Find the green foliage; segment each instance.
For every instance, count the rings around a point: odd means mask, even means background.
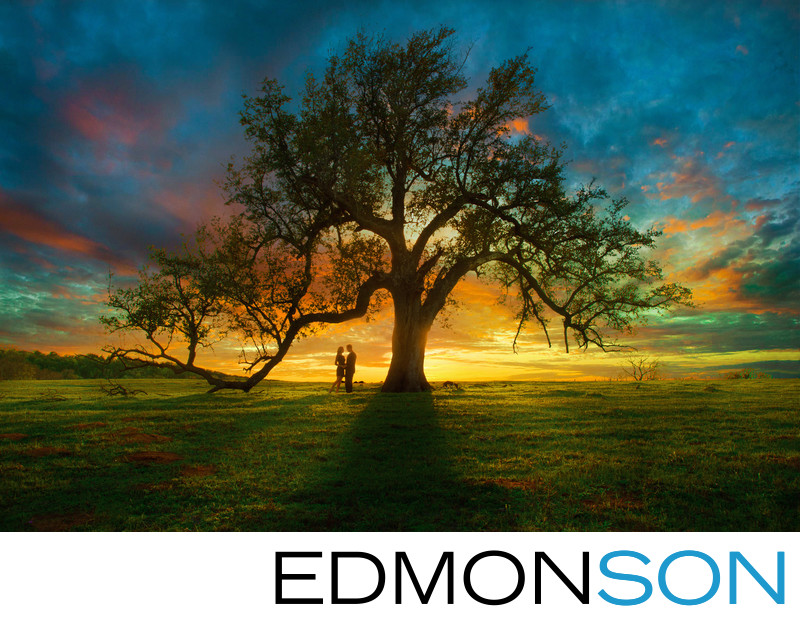
[[[263,383],[247,397],[231,391],[206,397],[203,382],[159,380],[131,383],[146,392],[135,399],[104,396],[95,381],[0,383],[0,530],[63,529],[90,530],[409,531],[796,531],[800,526],[800,437],[796,420],[797,380],[654,381],[635,383],[469,383],[412,397],[381,393],[367,385],[348,396],[327,394],[327,384]]]
[[[119,360],[109,361],[105,358],[91,353],[84,355],[60,355],[54,352],[45,354],[38,351],[31,352],[13,349],[0,349],[0,380],[36,380],[126,378],[185,378],[194,376],[188,375],[177,376],[170,368],[147,365],[143,365],[134,373],[126,370],[126,366]]]
[[[756,379],[771,378],[771,374],[750,369],[743,369],[724,373],[726,379],[732,380],[745,379],[743,380]]]

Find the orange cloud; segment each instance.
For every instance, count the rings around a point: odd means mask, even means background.
[[[745,210],[750,211],[754,211],[763,210],[767,208],[774,207],[780,205],[780,201],[776,200],[753,199],[745,203]]]
[[[657,138],[650,142],[651,147],[652,146],[657,146],[662,147],[666,146],[668,142],[666,138]]]
[[[166,123],[160,109],[138,96],[136,86],[123,84],[112,89],[104,85],[92,85],[66,97],[61,106],[61,117],[66,125],[91,143],[99,172],[111,173],[123,168],[127,171],[135,168],[133,160],[129,160],[127,152],[137,145],[157,141]],[[163,159],[153,166],[160,169],[168,168],[169,164],[163,165]]]
[[[128,146],[135,145],[140,135],[151,126],[147,119],[138,120],[116,102],[101,95],[84,94],[67,102],[63,113],[69,124],[88,139],[94,142],[116,141]]]
[[[726,214],[719,210],[716,210],[702,219],[692,222],[690,226],[693,230],[707,227],[712,228],[722,225],[727,225],[737,221],[737,214],[734,210]]]
[[[237,209],[232,206],[226,206],[219,186],[211,181],[202,185],[188,184],[175,189],[163,189],[154,195],[153,200],[170,214],[182,220],[186,225],[193,226],[206,222],[215,216],[227,216],[233,214]]]
[[[485,307],[494,308],[498,306],[498,300],[501,294],[499,287],[492,284],[485,283],[471,275],[463,279],[457,286],[457,288],[453,295],[457,300],[467,302],[475,306],[479,305]]]
[[[756,219],[755,224],[756,230],[760,230],[770,221],[772,217],[768,214],[760,214]]]
[[[736,52],[738,52],[745,56],[749,54],[749,49],[742,45],[738,45],[736,48]]]
[[[702,167],[692,160],[685,160],[681,166],[681,170],[671,173],[672,182],[659,182],[655,185],[659,192],[659,199],[664,200],[687,197],[694,203],[706,198],[718,198],[721,194],[715,178]]]
[[[704,310],[740,310],[755,313],[761,313],[769,311],[776,311],[775,307],[766,308],[756,300],[742,297],[742,285],[744,278],[744,272],[732,267],[726,267],[714,270],[703,279],[696,278],[697,274],[692,274],[690,270],[684,271],[684,277],[692,283],[693,296],[697,304]]]
[[[719,159],[725,155],[725,151],[730,148],[736,144],[734,141],[730,141],[724,145],[722,150],[721,151],[717,153],[716,158]]]
[[[528,119],[524,118],[518,118],[510,121],[508,125],[511,133],[530,134],[529,124]]]
[[[685,220],[674,217],[666,217],[665,221],[660,227],[661,231],[666,235],[687,232],[689,228],[689,224]]]
[[[43,245],[71,253],[82,255],[118,265],[120,261],[108,248],[85,237],[66,231],[63,227],[36,214],[16,204],[5,195],[0,192],[0,228],[28,242],[39,245]]]

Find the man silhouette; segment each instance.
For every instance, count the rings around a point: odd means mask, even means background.
[[[352,345],[348,344],[346,348],[348,352],[346,359],[345,370],[345,388],[348,393],[352,392],[353,388],[353,378],[357,356],[353,350]]]

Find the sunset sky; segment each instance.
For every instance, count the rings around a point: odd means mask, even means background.
[[[360,29],[401,41],[415,31],[446,25],[455,28],[459,44],[472,48],[465,71],[476,86],[492,67],[527,50],[551,109],[514,127],[517,133],[534,133],[566,148],[569,181],[575,186],[595,179],[613,195],[629,198],[628,216],[640,228],[658,224],[665,232],[655,253],[669,277],[692,287],[699,308],[652,320],[627,342],[662,361],[666,376],[710,376],[746,366],[779,374],[800,375],[800,14],[795,0],[746,2],[651,1],[376,1],[74,2],[29,0],[0,6],[0,347],[68,353],[97,352],[107,341],[98,322],[111,271],[117,284],[129,283],[153,246],[173,248],[200,223],[227,210],[217,185],[229,156],[247,154],[238,119],[243,93],[254,94],[263,77],[275,77],[296,95],[308,69],[319,72],[328,56]],[[450,314],[450,327],[432,330],[426,363],[429,380],[610,378],[620,374],[620,356],[596,350],[566,354],[558,342],[549,350],[543,335],[531,327],[514,355],[511,343],[515,330],[512,311],[497,302],[498,290],[472,278],[456,290],[461,306]],[[358,377],[376,382],[384,378],[390,354],[391,317],[388,311],[371,323],[350,323],[298,344],[272,378],[330,380],[335,347],[352,342],[360,356]],[[236,353],[221,346],[208,363],[236,372]]]

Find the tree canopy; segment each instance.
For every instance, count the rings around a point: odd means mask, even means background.
[[[154,252],[155,271],[143,271],[137,287],[110,292],[108,303],[115,311],[103,319],[110,331],[137,330],[143,341],[131,347],[109,347],[110,356],[171,365],[175,371],[199,373],[215,388],[250,389],[279,363],[296,339],[319,332],[325,326],[368,316],[391,300],[394,316],[391,363],[383,387],[385,391],[422,391],[430,388],[423,369],[427,334],[458,283],[471,271],[501,285],[519,302],[517,335],[531,322],[548,332],[551,320],[560,318],[564,344],[609,349],[619,333],[631,332],[646,314],[691,302],[689,289],[665,281],[658,263],[644,256],[660,234],[654,229],[638,231],[624,215],[625,199],[611,200],[602,188],[590,184],[572,193],[566,191],[562,151],[532,134],[511,134],[510,125],[546,110],[545,98],[534,86],[535,73],[525,53],[491,70],[484,84],[471,92],[463,70],[466,57],[455,48],[452,29],[444,28],[413,34],[404,45],[360,34],[329,59],[323,76],[308,74],[300,100],[295,104],[275,80],[264,80],[259,94],[245,99],[240,121],[253,151],[229,165],[224,188],[229,203],[242,210],[235,218],[204,225],[180,253]],[[197,365],[199,351],[226,335],[240,338],[247,380],[227,380]]]

